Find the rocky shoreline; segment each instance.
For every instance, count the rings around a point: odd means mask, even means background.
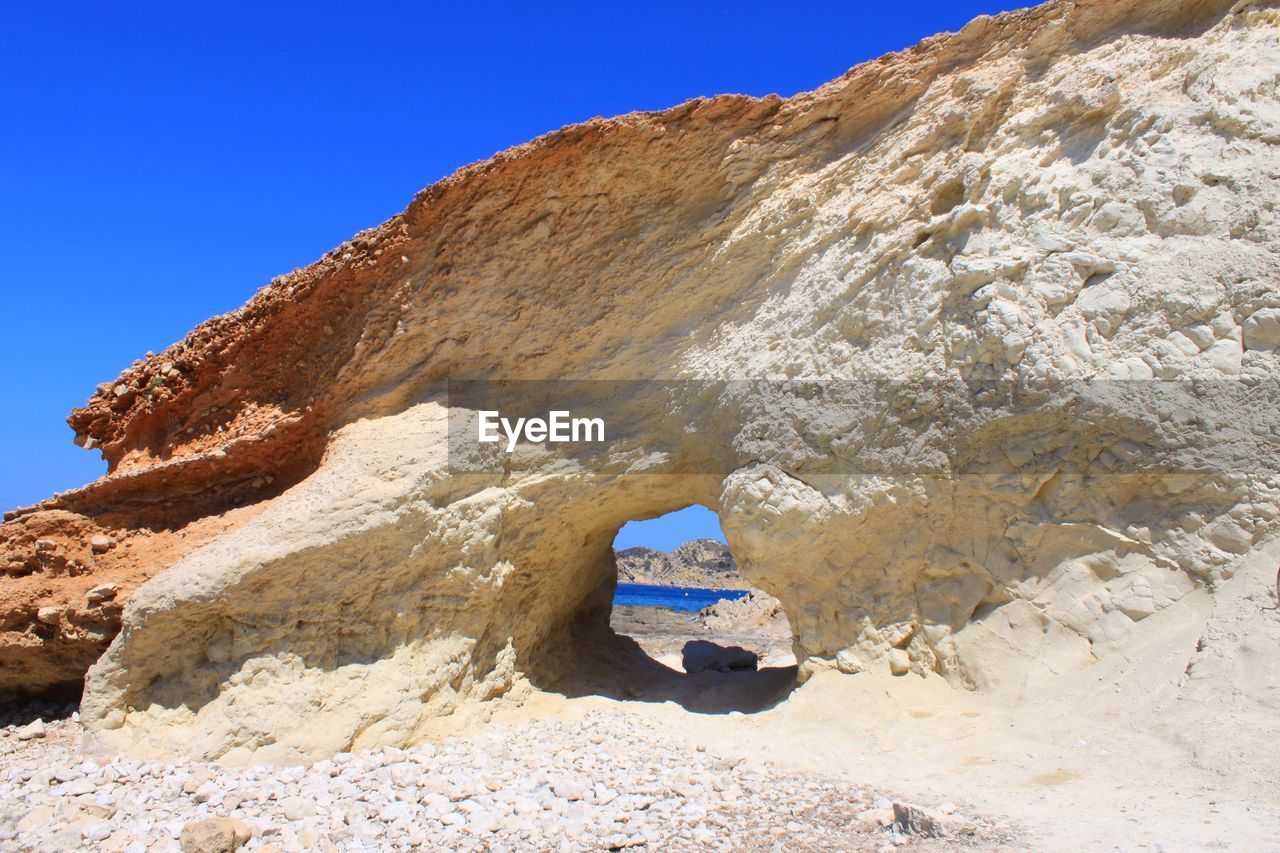
[[[661,607],[614,606],[610,625],[616,633],[624,634],[635,640],[649,657],[675,670],[681,670],[681,655],[686,642],[697,640],[711,640],[722,645],[740,646],[757,653],[760,667],[793,667],[796,662],[791,646],[791,634],[783,616],[781,629],[775,624],[766,625],[759,620],[751,603],[730,610],[727,606],[738,602],[721,602],[697,614],[684,613]],[[737,618],[725,617],[723,610],[738,614]],[[754,600],[769,597],[753,592]]]

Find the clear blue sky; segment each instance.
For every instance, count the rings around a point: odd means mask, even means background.
[[[614,538],[614,549],[621,550],[632,547],[643,546],[662,551],[672,551],[681,544],[694,539],[709,538],[722,542],[726,541],[715,513],[703,505],[694,505],[647,521],[628,521]]]
[[[159,351],[209,316],[234,309],[274,276],[310,262],[332,246],[402,210],[414,192],[464,165],[550,130],[591,117],[667,107],[691,97],[726,92],[791,94],[815,87],[862,61],[909,45],[937,31],[957,29],[973,16],[1025,4],[992,2],[523,4],[429,3],[46,3],[9,3],[0,24],[0,263],[4,300],[0,321],[3,415],[0,419],[0,509],[26,504],[93,479],[105,469],[97,454],[75,448],[65,415],[147,350]]]

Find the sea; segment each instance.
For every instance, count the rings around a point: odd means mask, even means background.
[[[732,600],[744,597],[748,591],[637,584],[618,582],[614,598],[613,605],[664,607],[683,612],[696,612],[721,600]]]

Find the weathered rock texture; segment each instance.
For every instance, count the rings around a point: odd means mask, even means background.
[[[722,600],[701,610],[698,615],[699,622],[707,630],[716,634],[756,636],[769,639],[787,639],[792,633],[784,610],[778,599],[754,589],[742,598]]]
[[[132,590],[210,538],[239,524],[257,511],[258,505],[243,506],[173,527],[153,520],[167,513],[163,497],[153,513],[107,503],[95,506],[78,502],[93,486],[70,498],[81,511],[66,510],[58,497],[0,526],[0,558],[7,572],[0,584],[0,696],[82,684],[85,673],[119,631],[121,611]]]
[[[860,67],[816,91],[789,99],[727,96],[567,128],[462,171],[421,193],[403,214],[265,288],[247,304],[107,384],[70,422],[112,465],[104,480],[17,517],[3,531],[12,555],[44,514],[61,510],[82,518],[86,535],[113,511],[156,575],[128,598],[121,631],[88,676],[83,717],[110,744],[236,759],[286,760],[423,737],[445,715],[484,709],[525,682],[549,687],[573,678],[606,624],[614,571],[610,544],[621,523],[698,502],[717,509],[742,575],[783,602],[804,674],[823,668],[888,670],[891,660],[970,688],[1020,692],[1153,647],[1188,673],[1188,688],[1276,709],[1280,638],[1253,598],[1234,598],[1231,620],[1215,610],[1219,588],[1273,537],[1277,514],[1276,346],[1280,344],[1279,14],[1269,3],[1118,0],[1059,3],[987,19]],[[537,445],[460,470],[447,448],[447,379],[684,379],[644,395],[592,398],[612,430],[608,444],[568,456]],[[1097,379],[1083,395],[1062,381]],[[190,529],[189,552],[171,538]]]
[[[635,547],[614,552],[619,582],[661,585],[669,585],[718,589],[748,589],[749,585],[738,571],[727,546],[713,539],[699,539],[684,543],[669,553],[645,547]]]

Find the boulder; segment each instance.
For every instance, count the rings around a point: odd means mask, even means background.
[[[1256,350],[1273,350],[1280,346],[1280,308],[1261,308],[1246,318],[1243,324],[1243,340],[1246,348]]]
[[[692,674],[709,670],[721,672],[756,671],[758,663],[758,657],[756,653],[738,646],[725,647],[709,641],[701,640],[694,640],[686,643],[682,651],[682,666],[686,673]]]
[[[758,590],[753,590],[745,596],[735,599],[724,599],[699,611],[698,617],[703,627],[710,632],[722,634],[742,634],[782,639],[791,637],[791,629],[781,602],[776,598]]]
[[[901,834],[929,838],[954,838],[975,834],[977,828],[973,822],[950,814],[934,813],[920,806],[896,800],[893,805],[893,829]]]

